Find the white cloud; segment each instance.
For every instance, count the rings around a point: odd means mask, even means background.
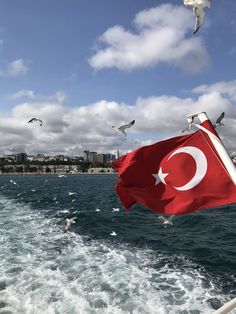
[[[172,96],[162,96],[137,99],[135,104],[131,106],[124,103],[120,103],[103,100],[80,107],[67,107],[62,104],[48,100],[39,102],[29,102],[17,105],[8,114],[0,112],[0,134],[1,142],[0,153],[9,152],[9,147],[14,147],[17,152],[24,151],[28,153],[75,153],[87,149],[99,152],[105,152],[119,150],[126,152],[143,145],[168,137],[182,135],[182,131],[187,125],[186,116],[192,113],[206,111],[213,122],[221,112],[225,111],[226,115],[224,121],[225,126],[217,129],[229,149],[236,148],[235,136],[236,128],[236,91],[229,88],[236,85],[235,81],[229,82],[220,82],[209,86],[205,85],[194,89],[200,94],[198,98],[180,98]],[[136,119],[134,126],[127,131],[128,135],[126,138],[113,133],[112,125],[118,126]],[[33,117],[41,118],[44,122],[42,127],[37,124],[27,124],[28,120]],[[220,92],[228,88],[228,94]]]
[[[34,99],[35,98],[35,94],[34,91],[30,90],[20,90],[16,92],[9,96],[10,99],[14,99],[14,100],[16,99],[23,98],[27,98]]]
[[[66,93],[64,91],[60,90],[58,90],[55,94],[47,96],[39,94],[37,94],[32,90],[26,90],[22,89],[24,90],[20,90],[8,96],[9,99],[13,99],[14,100],[22,98],[27,98],[36,100],[42,102],[50,102],[55,103],[55,102],[60,104],[64,103],[67,99],[68,98]]]
[[[0,71],[0,75],[10,77],[14,77],[26,75],[28,71],[28,67],[26,65],[24,60],[22,59],[18,59],[9,63],[6,69]]]
[[[236,80],[232,80],[234,81],[224,81],[218,82],[214,84],[208,85],[207,84],[199,86],[193,89],[193,92],[196,93],[211,93],[216,92],[226,96],[230,98],[231,99],[236,101]]]
[[[137,32],[132,32],[119,25],[110,28],[101,36],[99,40],[102,45],[97,51],[89,60],[90,65],[94,68],[98,70],[105,68],[115,68],[128,71],[133,70],[137,68],[141,68],[153,66],[163,63],[179,67],[189,72],[197,72],[208,64],[208,55],[204,45],[200,37],[195,37],[187,38],[188,31],[192,30],[194,22],[192,12],[182,7],[169,4],[164,4],[154,8],[142,11],[135,16],[134,23]]]

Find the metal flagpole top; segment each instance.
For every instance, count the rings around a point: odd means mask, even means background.
[[[200,124],[206,121],[210,121],[208,117],[206,112],[201,112],[199,113],[193,114],[187,117],[187,121],[193,125],[200,129],[207,134],[208,137],[216,150],[227,172],[234,184],[235,186],[236,184],[236,168],[226,149],[223,144],[220,138],[218,137],[209,130],[202,126],[198,124],[193,124],[193,120],[196,116],[200,120]]]
[[[219,309],[212,314],[227,314],[236,307],[236,298],[234,298],[234,299],[225,304]]]
[[[188,116],[187,115],[187,119],[188,123],[190,120],[191,122],[193,118],[198,117],[200,121],[200,123],[203,123],[205,121],[209,120],[209,119],[206,112],[200,112],[198,113],[192,114]]]

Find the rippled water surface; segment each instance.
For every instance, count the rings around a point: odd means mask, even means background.
[[[194,214],[176,217],[173,222],[173,226],[164,227],[156,214],[137,205],[128,213],[124,211],[114,189],[116,181],[116,175],[72,175],[67,177],[47,176],[0,176],[0,314],[81,313],[115,314],[128,313],[186,314],[211,313],[236,295],[236,205],[202,211]],[[66,218],[77,217],[76,222],[68,233],[63,233],[63,224]],[[112,211],[118,207],[121,211]]]

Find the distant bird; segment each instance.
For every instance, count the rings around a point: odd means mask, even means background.
[[[76,217],[72,217],[74,218],[66,219],[66,220],[64,224],[64,232],[67,232],[71,226],[71,224],[74,224],[75,222]]]
[[[117,233],[114,231],[113,231],[109,234],[112,236],[117,236]]]
[[[29,120],[28,123],[33,123],[38,121],[39,123],[40,121],[40,126],[44,125],[43,124],[42,120],[37,118],[33,118]]]
[[[15,185],[19,186],[19,184],[14,181],[11,179],[10,178],[10,182],[14,184]]]
[[[119,212],[121,210],[118,208],[113,208],[113,212]]]
[[[193,34],[195,35],[198,31],[203,23],[204,18],[205,14],[203,10],[203,9],[207,7],[210,8],[211,6],[210,1],[208,0],[184,0],[184,5],[187,6],[192,6],[193,8],[193,12],[196,18],[195,19],[195,29]]]
[[[71,196],[72,195],[76,195],[76,192],[70,192],[67,194]]]
[[[60,177],[58,178],[65,177],[67,176],[62,174],[57,176]]]
[[[132,120],[130,123],[123,125],[117,128],[114,126],[112,126],[113,129],[119,133],[121,133],[125,135],[125,136],[127,135],[125,131],[124,130],[128,128],[129,128],[134,125],[135,121],[136,120]]]
[[[171,217],[166,218],[163,216],[159,216],[158,218],[163,222],[163,226],[164,224],[166,229],[167,225],[173,225],[172,221],[174,216],[174,215],[169,216]]]
[[[222,112],[222,113],[217,119],[215,123],[214,125],[213,123],[213,127],[215,128],[219,126],[224,125],[221,121],[222,121],[225,116],[225,112]]]
[[[182,130],[182,133],[185,133],[183,132],[188,131],[189,132],[194,121],[194,116],[187,118],[188,120],[188,127],[186,129]]]

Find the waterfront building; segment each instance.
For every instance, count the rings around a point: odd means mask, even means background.
[[[95,159],[97,159],[97,163],[100,163],[105,164],[107,160],[107,159],[105,154],[97,154],[97,158]]]
[[[44,162],[45,161],[45,157],[44,154],[36,154],[38,155],[34,156],[33,160],[35,161]]]
[[[116,155],[109,153],[105,154],[106,156],[106,162],[110,162],[116,159]]]
[[[118,159],[120,157],[120,153],[118,149],[116,152],[116,159]]]
[[[5,156],[4,154],[2,160],[4,160],[8,162],[13,162],[11,161],[15,162],[16,160],[16,155],[14,154],[6,154]]]
[[[84,156],[83,154],[84,160],[84,161],[88,162],[89,160],[89,151],[88,150],[84,150]]]
[[[98,162],[97,161],[97,152],[89,152],[89,159],[88,157],[89,161],[89,162],[94,163]]]
[[[26,163],[27,161],[27,154],[25,153],[17,153],[16,156],[16,162],[19,163]]]

